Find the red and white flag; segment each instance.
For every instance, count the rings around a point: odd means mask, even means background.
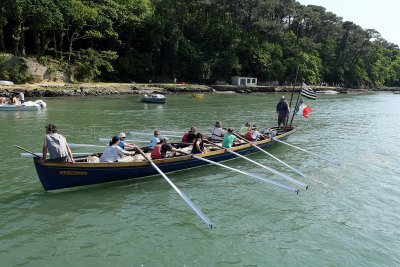
[[[295,113],[296,113],[305,117],[306,118],[308,118],[310,111],[311,113],[311,108],[306,105],[300,98],[299,100],[296,110],[295,108]]]

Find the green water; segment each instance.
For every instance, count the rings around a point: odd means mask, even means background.
[[[1,161],[0,184],[0,266],[400,266],[400,236],[399,231],[400,213],[400,166],[398,162],[400,123],[400,94],[370,94],[366,95],[334,95],[318,96],[317,101],[303,100],[313,108],[309,119],[296,118],[295,123],[301,129],[288,139],[290,143],[341,161],[342,165],[338,167],[281,144],[269,149],[271,153],[307,174],[307,178],[302,178],[261,153],[251,155],[252,159],[286,173],[308,184],[309,190],[301,190],[299,196],[216,166],[211,166],[173,173],[168,176],[211,220],[214,226],[211,231],[160,175],[136,181],[126,181],[54,192],[44,192],[38,179],[31,159],[18,157],[20,152],[10,145],[16,144],[40,153],[45,124],[55,123],[70,143],[102,144],[97,138],[111,136],[121,131],[186,130],[192,125],[207,133],[211,131],[214,122],[219,119],[226,127],[231,126],[237,129],[247,120],[262,127],[275,124],[274,106],[280,95],[206,95],[204,99],[194,99],[187,95],[169,95],[165,105],[139,103],[138,96],[89,98],[57,98],[45,99],[48,109],[37,112],[0,112]],[[286,183],[281,179],[246,161],[240,159],[227,162],[228,165]],[[75,148],[73,152],[93,151],[94,149]],[[137,140],[148,140],[144,137],[131,136]]]

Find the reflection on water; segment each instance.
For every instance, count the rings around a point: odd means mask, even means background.
[[[163,110],[165,105],[165,104],[149,103],[143,103],[143,106],[144,110]]]
[[[43,118],[46,116],[47,112],[46,108],[42,109],[36,110],[20,110],[16,111],[4,110],[0,110],[0,119],[5,120],[17,120],[33,118]]]

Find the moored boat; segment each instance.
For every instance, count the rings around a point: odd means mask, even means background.
[[[39,110],[44,108],[47,106],[45,102],[41,100],[40,100],[33,101],[27,101],[20,105],[6,104],[0,104],[0,111],[26,111]]]
[[[164,95],[160,94],[151,94],[150,96],[146,95],[145,94],[142,98],[141,96],[141,101],[145,103],[165,103],[166,99],[166,97]]]
[[[39,157],[34,157],[34,163],[38,176],[43,187],[46,191],[95,184],[145,177],[158,174],[157,170],[144,158],[127,162],[115,162],[109,163],[89,162],[88,157],[75,157],[75,163],[58,163],[46,161],[41,161]],[[190,154],[154,160],[153,161],[162,171],[166,173],[183,170],[208,164],[207,162],[197,159]],[[215,148],[208,152],[195,155],[199,157],[216,162],[219,162],[232,159],[238,156],[220,148]],[[248,143],[243,143],[233,147],[230,150],[242,155],[250,154],[259,151],[258,148]],[[267,139],[254,142],[255,145],[264,149],[278,142],[272,138]],[[286,132],[280,133],[273,138],[280,140],[284,140],[296,130],[292,127],[289,127]]]
[[[0,80],[0,85],[14,85],[14,83],[12,81]]]
[[[340,92],[333,90],[318,90],[320,91],[316,91],[316,93],[321,94],[337,94]]]
[[[192,93],[192,97],[195,98],[200,98],[198,99],[204,98],[204,93]]]

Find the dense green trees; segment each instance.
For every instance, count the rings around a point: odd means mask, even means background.
[[[291,83],[299,65],[299,79],[311,83],[342,84],[346,86],[365,86],[369,87],[400,86],[400,52],[399,47],[384,40],[376,30],[364,29],[341,18],[319,6],[303,6],[294,0],[98,0],[1,0],[0,5],[0,52],[22,57],[29,55],[57,59],[61,68],[77,80],[84,81],[98,80],[111,81],[171,81],[175,79],[191,82],[211,83],[218,80],[229,81],[231,75],[257,76],[260,81],[278,81],[282,83]]]

